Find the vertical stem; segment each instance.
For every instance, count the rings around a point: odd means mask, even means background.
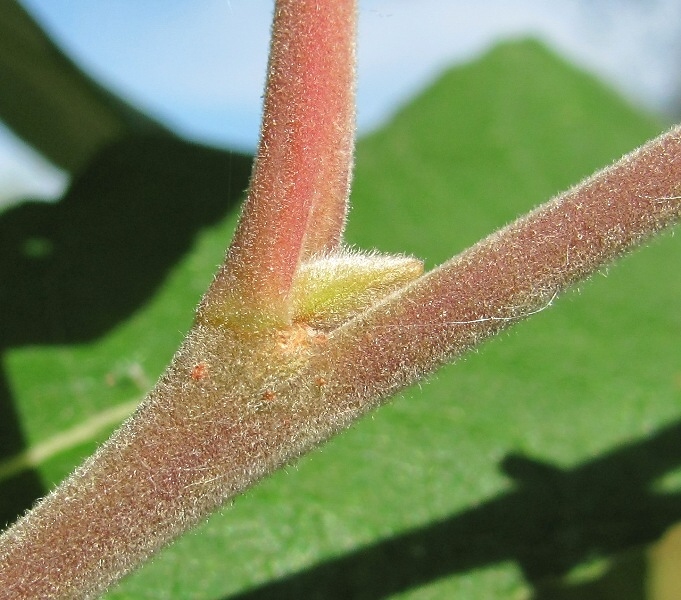
[[[277,0],[263,126],[249,196],[227,261],[206,296],[197,322],[166,372],[139,408],[97,453],[0,537],[0,596],[12,598],[90,598],[140,564],[148,556],[211,513],[219,505],[279,465],[291,446],[309,447],[316,438],[307,421],[303,393],[319,397],[318,387],[308,385],[288,396],[272,389],[275,384],[285,387],[316,346],[306,339],[280,337],[274,328],[248,329],[250,315],[269,324],[289,320],[290,288],[300,261],[315,253],[331,249],[339,243],[344,223],[352,157],[354,126],[353,92],[355,0]],[[216,327],[200,322],[221,315],[236,327]]]
[[[231,306],[238,312],[260,310],[268,320],[288,322],[290,315],[289,291],[299,262],[313,254],[329,250],[339,245],[344,225],[351,174],[354,138],[354,48],[356,9],[354,0],[279,0],[276,6],[262,131],[247,201],[224,268],[214,286],[212,297],[228,294],[233,299]]]

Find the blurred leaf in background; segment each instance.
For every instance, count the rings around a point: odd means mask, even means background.
[[[32,430],[24,418],[28,414],[44,420],[39,438],[62,435],[66,423],[79,425],[90,416],[100,423],[99,411],[108,407],[106,395],[81,385],[90,378],[85,367],[77,390],[72,388],[59,368],[64,347],[78,348],[97,341],[138,312],[154,295],[179,260],[183,258],[202,229],[222,220],[234,207],[247,185],[251,157],[186,142],[91,80],[64,55],[16,2],[9,0],[0,4],[0,118],[28,143],[71,174],[72,182],[59,202],[45,203],[27,198],[0,213],[0,376],[0,454],[9,461],[1,468],[0,523],[10,522],[46,490],[32,467],[45,450],[26,449]],[[6,361],[12,358],[10,349],[29,348],[39,352],[50,347],[54,358],[41,365],[30,364],[21,371],[40,387],[23,399],[20,382],[7,374]],[[154,381],[138,375],[134,387],[136,399]],[[172,346],[177,344],[178,326],[162,324],[154,329],[174,332]],[[105,360],[112,366],[126,354],[120,347]],[[192,290],[195,303],[209,280],[201,279],[201,288]],[[217,255],[208,268],[212,270],[221,260]],[[192,315],[189,309],[183,317],[187,324]],[[120,422],[120,410],[112,414]]]
[[[289,470],[276,474],[168,549],[106,596],[111,599],[176,598],[261,600],[295,598],[579,598],[641,600],[646,566],[640,550],[681,517],[681,435],[678,296],[679,239],[668,235],[562,299],[554,307],[414,389]],[[5,355],[0,393],[0,517],[7,522],[58,481],[95,448],[155,381],[190,325],[193,309],[221,260],[236,220],[232,207],[247,184],[250,157],[189,144],[140,116],[133,118],[101,89],[71,75],[85,114],[102,116],[102,129],[68,154],[85,156],[66,195],[55,206],[28,202],[0,213],[0,336]],[[473,63],[447,72],[380,130],[360,141],[348,236],[351,244],[416,254],[432,266],[661,131],[660,122],[632,108],[602,84],[558,58],[538,43],[529,41],[504,44]],[[27,98],[54,76],[40,77],[26,66]],[[65,108],[48,104],[22,134],[30,143],[32,126]],[[50,42],[30,22],[24,27],[44,45]],[[74,67],[62,57],[53,62],[66,73]],[[23,61],[5,52],[0,61]]]
[[[43,154],[55,164],[71,172],[79,170],[92,156],[94,152],[108,142],[131,133],[152,133],[166,130],[160,124],[96,83],[74,64],[50,39],[16,0],[4,0],[0,6],[0,118],[19,136]]]

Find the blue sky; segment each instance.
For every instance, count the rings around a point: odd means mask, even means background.
[[[681,0],[600,0],[596,2],[569,0],[488,0],[481,2],[458,0],[360,0],[358,59],[358,125],[360,134],[377,127],[448,66],[472,59],[498,40],[531,35],[542,39],[567,58],[600,75],[636,103],[658,111],[667,110],[677,99],[681,83],[678,66],[681,61]],[[222,146],[252,149],[256,143],[273,0],[21,0],[58,42],[84,68],[109,87],[190,138]],[[58,193],[65,180],[45,169],[26,149],[21,149],[0,128],[0,196],[17,195],[27,188],[46,195]]]

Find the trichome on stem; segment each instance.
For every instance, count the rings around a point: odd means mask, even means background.
[[[343,429],[397,391],[513,323],[547,305],[561,292],[681,217],[681,131],[675,128],[425,275],[417,259],[348,251],[342,243],[352,162],[354,130],[354,45],[356,9],[354,0],[276,0],[262,133],[247,200],[226,260],[198,308],[196,322],[168,368],[138,409],[90,459],[0,537],[0,588],[6,597],[92,598],[230,498]]]

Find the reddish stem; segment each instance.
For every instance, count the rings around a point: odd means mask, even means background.
[[[89,597],[136,566],[150,554],[206,516],[214,508],[267,474],[339,431],[395,391],[501,329],[547,305],[558,292],[681,217],[681,130],[675,129],[467,251],[328,335],[302,325],[279,330],[217,326],[199,320],[163,377],[138,410],[95,455],[0,538],[0,588],[7,597]],[[239,311],[255,306],[285,321],[291,280],[302,259],[338,244],[344,216],[351,148],[351,110],[347,108],[352,70],[347,61],[352,52],[353,2],[341,1],[281,0],[278,4],[265,124],[249,199],[225,268],[210,291],[207,304]]]
[[[354,64],[355,0],[280,0],[276,7],[265,107],[260,141],[247,201],[223,271],[216,283],[218,295],[228,291],[238,304],[251,312],[258,309],[280,321],[289,322],[289,292],[299,262],[313,254],[330,250],[339,244],[344,225],[351,174],[354,134]]]
[[[556,295],[575,282],[584,279],[622,254],[631,250],[662,229],[679,221],[681,212],[681,128],[677,127],[482,241],[411,284],[400,293],[334,332],[328,342],[327,353],[312,360],[310,370],[322,371],[327,379],[339,382],[338,396],[373,398],[372,403],[412,382],[419,376],[460,355],[501,330],[548,306]]]

